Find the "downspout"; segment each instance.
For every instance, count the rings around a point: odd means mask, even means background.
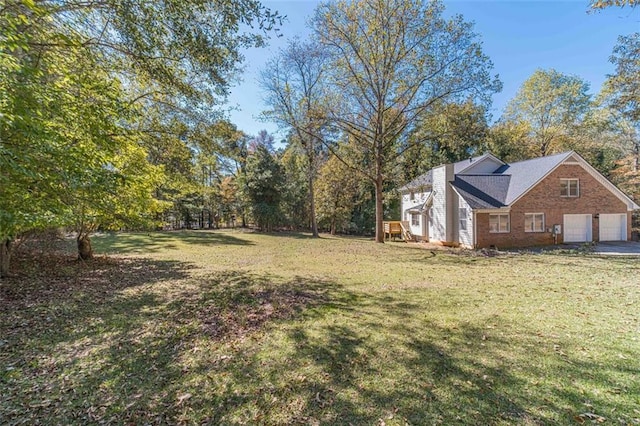
[[[478,248],[477,241],[477,213],[475,209],[473,211],[473,248],[476,249]]]

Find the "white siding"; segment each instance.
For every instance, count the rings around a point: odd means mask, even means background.
[[[401,204],[402,221],[410,220],[410,216],[405,212],[409,209],[415,207],[421,207],[424,203],[431,192],[429,191],[422,192],[415,192],[413,201],[411,199],[411,195],[408,193],[402,195]]]
[[[469,247],[473,247],[473,231],[474,227],[473,218],[474,218],[473,213],[470,207],[465,200],[459,197],[459,209],[466,209],[467,211],[466,230],[459,229],[459,243],[464,246]]]
[[[446,199],[447,187],[445,166],[441,166],[433,170],[432,180],[433,184],[433,226],[430,233],[430,238],[437,241],[446,241]]]
[[[462,174],[487,174],[492,173],[502,165],[502,164],[491,158],[484,158],[483,160],[473,163],[466,169],[462,170]]]
[[[418,225],[412,225],[412,220],[411,213],[406,210],[413,208],[422,208],[422,207],[431,193],[430,187],[429,189],[422,192],[414,192],[414,197],[412,201],[410,193],[403,194],[401,200],[401,220],[409,222],[410,231],[414,235],[425,237],[423,230],[423,223],[425,219],[425,215],[420,214],[418,218]]]

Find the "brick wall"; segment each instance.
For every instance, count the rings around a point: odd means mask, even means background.
[[[555,224],[563,224],[563,214],[592,214],[592,234],[594,241],[598,240],[599,232],[598,221],[595,217],[596,214],[617,213],[626,213],[627,217],[627,239],[631,238],[631,215],[627,211],[627,206],[579,165],[562,165],[553,172],[531,190],[511,207],[510,217],[511,233],[489,233],[489,213],[478,213],[476,219],[477,247],[488,247],[493,245],[499,248],[534,246],[538,245],[550,245],[554,243],[554,238],[551,232],[546,232]],[[536,233],[524,232],[524,213],[545,213],[545,232]],[[560,178],[579,178],[579,197],[560,197],[560,182]],[[564,227],[563,234],[558,236],[558,243],[563,243]]]

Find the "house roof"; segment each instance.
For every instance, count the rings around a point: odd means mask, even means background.
[[[494,173],[498,174],[511,176],[508,192],[504,200],[506,205],[511,204],[531,188],[549,173],[573,154],[573,151],[531,159],[510,164],[506,164],[496,170]]]
[[[427,186],[431,186],[432,184],[433,168],[427,172],[417,177],[405,185],[399,188],[400,191],[408,191],[418,189]],[[467,169],[481,160],[491,157],[502,163],[501,161],[489,153],[474,157],[454,163],[453,162],[454,170],[454,174],[460,173]]]
[[[504,165],[505,163],[490,153],[486,153],[482,155],[470,158],[468,160],[464,160],[454,163],[453,162],[454,168],[454,174],[463,173],[473,166],[483,161],[483,160],[490,159],[497,163]]]
[[[410,182],[403,186],[398,189],[401,191],[409,191],[415,189],[432,185],[432,180],[433,170],[429,170],[428,172],[424,174],[417,177]]]
[[[511,175],[489,174],[491,175],[456,175],[454,181],[451,183],[458,193],[469,205],[473,209],[485,209],[500,208],[506,206],[505,201],[510,187]]]
[[[454,168],[454,180],[450,183],[459,195],[474,209],[489,209],[500,208],[511,205],[515,202],[560,165],[568,160],[582,164],[598,180],[627,204],[629,209],[636,209],[640,207],[605,178],[576,153],[572,151],[531,159],[510,164],[504,163],[489,153],[453,164]],[[472,165],[489,158],[503,164],[490,173],[482,174],[465,173]],[[425,174],[420,176],[400,189],[405,191],[432,184],[432,169]]]

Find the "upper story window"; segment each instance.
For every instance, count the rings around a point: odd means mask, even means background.
[[[509,214],[489,214],[489,233],[510,233],[510,218]]]
[[[415,200],[415,193],[416,192],[412,191],[410,193],[410,200],[413,201]]]
[[[579,179],[560,179],[561,195],[563,197],[579,197]]]

